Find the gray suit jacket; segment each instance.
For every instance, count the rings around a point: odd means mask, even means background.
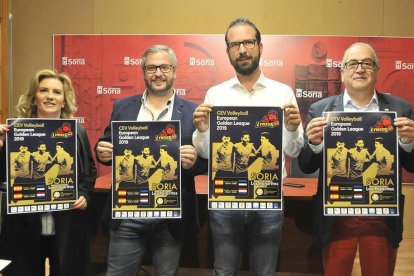
[[[320,247],[324,247],[330,242],[332,227],[336,217],[328,217],[323,215],[323,152],[315,154],[309,146],[308,139],[305,131],[305,145],[298,158],[300,169],[306,173],[312,173],[319,169],[318,188],[317,193],[314,197],[313,222],[314,235],[316,244]],[[379,108],[382,111],[397,111],[397,117],[405,117],[413,119],[414,115],[410,104],[406,101],[400,98],[377,92]],[[323,116],[323,112],[330,111],[344,111],[343,100],[343,94],[326,98],[311,105],[308,114],[307,124],[314,118]],[[401,176],[399,186],[400,215],[396,217],[387,217],[389,239],[392,246],[397,248],[402,239],[403,223],[404,195],[401,194]],[[400,175],[403,166],[408,172],[414,172],[414,151],[409,153],[399,148]]]

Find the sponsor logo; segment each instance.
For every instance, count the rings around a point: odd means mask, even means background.
[[[260,121],[256,122],[256,128],[265,127],[271,127],[269,128],[277,127],[280,123],[278,119],[278,115],[277,111],[273,110],[269,110],[267,114],[265,116],[264,115]]]
[[[134,58],[127,56],[125,56],[123,60],[124,65],[141,65],[142,61],[142,59],[140,58]]]
[[[98,85],[97,88],[97,93],[98,95],[105,94],[117,94],[117,95],[121,94],[121,88],[117,88],[113,87],[112,88],[106,87],[104,87],[100,85]]]
[[[329,59],[326,59],[326,67],[331,68],[341,68],[341,61]]]
[[[161,131],[161,133],[155,136],[155,141],[171,141],[176,139],[177,137],[175,130],[175,126],[171,124],[167,124],[164,130]]]
[[[387,133],[392,131],[393,129],[393,128],[390,117],[385,115],[386,116],[382,116],[382,117],[375,125],[370,128],[370,133]]]
[[[51,137],[54,138],[65,138],[72,137],[73,135],[72,128],[71,130],[71,125],[68,123],[63,123],[61,127],[60,127],[54,132],[52,132]]]
[[[396,60],[395,63],[395,69],[398,70],[414,70],[414,63],[409,63],[398,60]]]
[[[71,65],[85,65],[86,63],[86,59],[82,58],[74,58],[62,57],[62,65],[66,66]]]
[[[186,94],[186,89],[174,89],[174,90],[177,95],[180,95],[185,96]]]
[[[213,59],[199,59],[194,57],[190,57],[189,60],[189,65],[192,66],[215,66],[215,60]]]
[[[321,91],[308,91],[297,88],[296,91],[296,97],[299,98],[317,98],[321,99],[323,96],[323,92]]]
[[[261,59],[259,65],[265,67],[283,67],[283,60],[264,59]]]

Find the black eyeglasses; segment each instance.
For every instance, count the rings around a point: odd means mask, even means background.
[[[229,50],[231,51],[235,51],[239,50],[241,43],[247,49],[251,49],[255,47],[257,40],[255,39],[247,39],[249,40],[237,41],[233,42],[229,42],[227,45]]]
[[[360,64],[364,70],[373,70],[377,68],[377,64],[373,61],[369,59],[366,60],[359,61],[357,60],[351,60],[345,63],[344,64],[344,68],[347,69],[352,70],[356,70]]]
[[[144,67],[144,70],[148,73],[154,73],[157,71],[158,67],[162,73],[167,73],[171,71],[174,66],[169,64],[162,64],[160,65],[148,65]]]

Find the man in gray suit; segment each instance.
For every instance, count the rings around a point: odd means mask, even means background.
[[[409,103],[399,98],[377,92],[375,88],[380,69],[378,58],[375,51],[368,43],[354,43],[345,52],[342,63],[341,72],[345,90],[341,95],[329,97],[313,104],[309,110],[305,138],[305,146],[302,150],[299,157],[299,166],[306,173],[312,173],[323,166],[323,128],[328,122],[322,115],[324,111],[346,111],[350,112],[373,111],[397,111],[397,117],[393,122],[397,130],[399,138],[399,159],[401,165],[410,172],[414,172],[414,132],[413,111]],[[402,229],[404,197],[401,193],[401,178],[399,178],[400,192],[399,196],[400,208],[399,216],[387,217],[350,217],[323,217],[323,169],[319,170],[318,190],[314,200],[315,204],[314,213],[314,231],[317,244],[322,248],[324,263],[325,275],[351,275],[355,254],[358,247],[360,259],[362,275],[392,275],[394,270],[398,245],[402,239]]]

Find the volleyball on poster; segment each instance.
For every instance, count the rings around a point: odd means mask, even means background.
[[[71,209],[77,198],[77,162],[76,158],[77,148],[77,133],[76,120],[72,119],[8,119],[7,124],[11,126],[10,131],[7,132],[6,151],[8,167],[7,178],[7,210],[9,214],[29,213],[51,211],[59,211]]]
[[[154,121],[148,122],[126,121],[114,121],[112,125],[113,150],[112,218],[177,218],[181,217],[180,152],[180,121]]]
[[[323,114],[327,119],[327,125],[324,131],[324,184],[324,215],[345,216],[389,216],[398,215],[399,175],[397,131],[393,124],[396,114],[395,112],[327,112]]]
[[[242,210],[257,209],[278,210],[282,209],[281,177],[282,165],[282,144],[283,114],[280,107],[226,107],[214,106],[210,115],[210,147],[209,170],[209,209],[221,209]]]

